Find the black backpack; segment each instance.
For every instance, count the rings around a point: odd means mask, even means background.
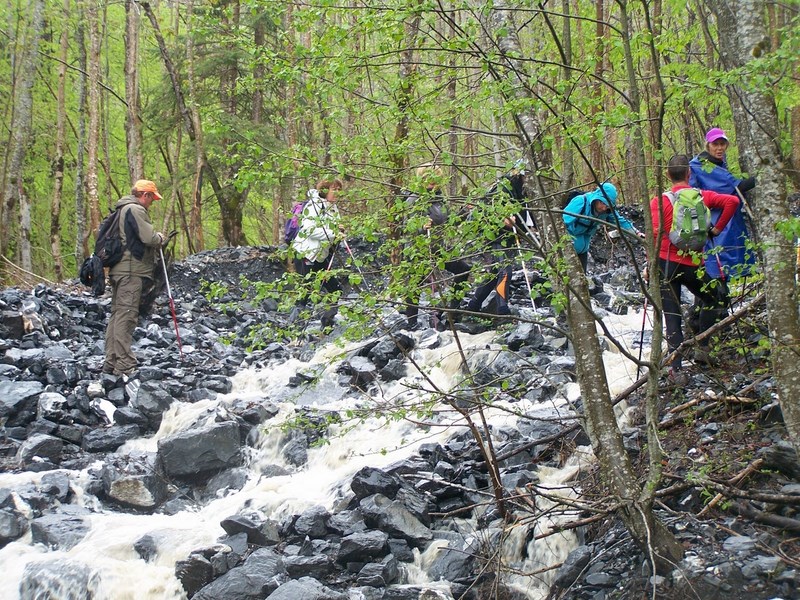
[[[124,251],[120,230],[120,221],[121,209],[116,209],[105,218],[101,223],[97,232],[94,253],[102,262],[103,267],[110,268],[119,263],[122,258]]]

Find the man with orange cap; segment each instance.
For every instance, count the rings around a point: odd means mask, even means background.
[[[153,277],[157,249],[164,244],[165,236],[155,231],[149,216],[148,210],[152,202],[162,198],[154,182],[147,180],[138,180],[132,187],[131,194],[120,199],[115,207],[120,211],[119,226],[124,252],[122,258],[109,272],[112,289],[112,299],[111,312],[105,336],[105,360],[102,372],[118,375],[131,375],[137,368],[138,362],[132,350],[132,336],[138,320],[140,303],[145,280]]]

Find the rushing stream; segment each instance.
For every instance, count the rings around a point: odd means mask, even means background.
[[[331,424],[323,444],[308,449],[308,463],[298,469],[287,464],[280,451],[286,436],[279,424],[294,416],[297,405],[342,413],[362,409],[367,405],[388,408],[429,397],[432,386],[446,391],[458,382],[460,358],[450,335],[444,337],[452,342],[433,349],[415,348],[412,358],[426,371],[426,378],[412,372],[397,382],[380,386],[370,397],[354,395],[337,383],[337,359],[345,349],[335,345],[324,346],[308,364],[294,359],[259,369],[245,368],[234,377],[232,393],[193,403],[174,402],[165,415],[156,435],[127,442],[117,453],[155,452],[159,440],[204,422],[210,422],[234,400],[248,399],[268,401],[280,408],[278,414],[266,423],[248,449],[244,464],[249,476],[242,489],[173,515],[116,512],[85,491],[87,471],[67,471],[78,504],[91,509],[89,534],[68,551],[49,550],[39,544],[32,546],[30,533],[0,549],[0,598],[17,598],[25,565],[36,561],[62,559],[79,569],[82,564],[92,571],[93,596],[76,595],[68,581],[52,582],[50,598],[84,598],[116,600],[178,599],[187,597],[175,575],[175,564],[198,548],[212,546],[224,532],[219,522],[246,507],[276,521],[319,504],[332,511],[345,499],[351,476],[364,466],[384,467],[414,453],[421,443],[443,442],[464,427],[456,411],[436,405],[434,412],[435,427],[420,427],[411,420],[388,418],[380,412]],[[503,562],[522,575],[543,571],[540,576],[516,575],[509,582],[531,598],[543,598],[554,573],[545,568],[562,561],[578,541],[572,531],[533,542],[528,525],[519,524],[504,534]],[[500,404],[487,412],[489,422],[497,427],[516,427],[517,418],[512,412],[550,416],[568,415],[570,402],[580,397],[577,383],[562,384],[555,400],[536,404],[523,400],[512,405]],[[591,458],[590,449],[582,447],[559,469],[541,467],[538,472],[541,486],[573,494],[568,484]],[[614,351],[604,353],[612,394],[621,391],[635,379],[636,368]],[[642,312],[621,316],[609,315],[604,323],[631,345],[639,339]],[[428,582],[426,567],[444,541],[436,540],[404,570],[407,583]],[[500,349],[491,343],[494,332],[462,337],[465,354],[492,353]],[[42,473],[0,474],[0,488],[14,488],[41,481]],[[150,562],[143,561],[134,549],[134,543],[147,533],[158,541],[158,555]],[[313,385],[290,387],[290,378],[301,372],[320,373]],[[264,477],[261,472],[268,465],[279,465],[291,472],[286,476]],[[476,525],[462,520],[458,527],[463,531],[475,531],[476,543],[481,536]],[[536,533],[546,529],[548,523],[538,520]]]

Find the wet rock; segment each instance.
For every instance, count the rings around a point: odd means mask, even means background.
[[[30,415],[29,420],[24,422],[14,421],[14,424],[18,424],[23,425],[33,419],[36,412],[38,396],[43,390],[44,386],[37,381],[23,381],[19,382],[9,381],[0,381],[0,419],[13,417],[25,412]]]
[[[143,381],[138,388],[134,396],[130,398],[130,406],[146,416],[151,422],[154,429],[160,424],[161,417],[164,411],[168,409],[174,399],[165,388],[162,382],[151,380],[149,381]]]
[[[156,538],[150,534],[146,534],[134,542],[133,547],[137,554],[146,562],[150,562],[158,555],[158,544]]]
[[[168,477],[190,477],[239,465],[241,458],[241,445],[238,425],[234,422],[228,421],[188,430],[158,441],[158,453]]]
[[[88,522],[83,515],[77,514],[53,513],[32,520],[30,524],[33,543],[41,543],[50,548],[66,551],[78,544],[86,535],[89,531],[90,527]],[[85,510],[84,515],[89,513]]]
[[[399,477],[387,473],[379,469],[371,467],[364,467],[354,475],[351,484],[351,489],[359,500],[368,496],[379,493],[391,499],[394,499],[402,483]]]
[[[87,432],[83,435],[82,442],[82,448],[88,452],[107,452],[114,451],[128,441],[135,438],[139,437],[141,433],[138,425],[117,425],[102,429],[95,429]]]
[[[724,549],[729,552],[739,554],[746,554],[752,551],[755,547],[755,541],[753,538],[746,536],[731,536],[724,541],[723,546]]]
[[[124,456],[115,457],[112,463],[107,463],[103,468],[101,474],[105,496],[112,501],[124,506],[146,511],[151,511],[157,508],[166,499],[167,493],[166,481],[163,473],[157,465],[154,454],[136,454]]]
[[[380,375],[383,380],[387,382],[398,380],[407,375],[407,365],[405,361],[400,359],[392,359],[382,368],[380,370]]]
[[[309,577],[302,577],[302,578],[284,583],[269,596],[270,600],[345,600],[346,596],[336,592],[326,587],[318,581]]]
[[[308,462],[308,439],[304,436],[298,436],[288,441],[281,451],[282,455],[289,464],[300,467]]]
[[[308,576],[318,579],[324,578],[331,570],[332,566],[327,556],[323,555],[306,556],[299,555],[295,556],[284,556],[283,563],[288,575],[293,578],[298,578]]]
[[[365,531],[367,527],[359,510],[346,510],[332,515],[327,522],[327,526],[329,530],[342,536],[348,536],[356,533]]]
[[[362,532],[352,534],[342,538],[336,560],[340,563],[366,561],[384,555],[387,550],[388,534],[382,531],[373,530]]]
[[[329,512],[323,506],[314,506],[302,513],[296,520],[294,524],[294,528],[297,533],[302,536],[307,536],[311,538],[322,538],[326,536],[328,532],[327,527],[327,522],[330,516]]]
[[[240,600],[261,600],[275,591],[282,581],[277,576],[285,572],[281,557],[270,548],[261,548],[254,551],[245,561],[242,565],[234,568],[201,589],[193,596],[197,600],[218,600],[222,598],[228,598]],[[299,600],[300,596],[287,596],[286,599]]]
[[[399,501],[393,501],[379,493],[360,500],[360,508],[368,525],[374,528],[382,530],[390,535],[404,539],[413,546],[420,547],[433,538],[431,531],[426,527]]]
[[[38,561],[27,564],[23,573],[19,590],[19,600],[40,600],[44,598],[87,599],[94,598],[99,590],[100,576],[86,564],[65,559],[58,559],[46,561]]]
[[[377,563],[369,563],[364,566],[358,574],[357,579],[357,585],[382,588],[396,581],[399,576],[399,569],[397,561],[393,556],[389,555],[381,561]]]
[[[61,460],[64,443],[62,439],[49,435],[40,433],[36,433],[28,437],[22,444],[19,449],[17,457],[23,467],[29,468],[33,467],[36,462],[46,462],[55,465],[59,464]]]
[[[414,339],[409,335],[402,333],[397,333],[389,337],[381,340],[370,350],[367,356],[378,369],[383,369],[391,360],[399,357],[414,348]]]
[[[0,549],[10,542],[20,538],[28,531],[28,522],[24,515],[14,507],[5,507],[0,509]]]
[[[211,582],[213,577],[213,569],[210,561],[200,554],[191,554],[187,559],[183,560],[177,561],[175,565],[175,574],[180,583],[190,599],[202,588]]]
[[[433,581],[439,580],[454,581],[463,580],[471,576],[475,560],[477,548],[472,547],[464,542],[454,540],[445,545],[440,546],[427,572]]]
[[[226,533],[232,536],[241,533],[246,534],[248,543],[263,546],[274,545],[280,542],[280,538],[277,525],[274,521],[261,519],[256,514],[238,514],[227,518],[220,522],[220,526],[224,529]]]
[[[243,468],[235,468],[222,471],[210,479],[205,488],[205,495],[212,498],[217,497],[221,497],[231,492],[241,490],[247,482],[248,476],[248,471]]]
[[[557,572],[556,578],[554,582],[554,586],[560,589],[567,589],[576,581],[590,561],[592,556],[592,551],[590,547],[586,546],[580,546],[570,552],[567,558]]]
[[[764,468],[776,470],[796,480],[800,481],[800,462],[794,449],[788,442],[780,442],[762,449],[757,453],[764,461]]]

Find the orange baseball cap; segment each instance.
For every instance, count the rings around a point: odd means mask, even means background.
[[[156,199],[162,199],[162,197],[158,191],[156,185],[153,181],[147,180],[137,180],[133,187],[133,191],[148,192],[153,193]]]

